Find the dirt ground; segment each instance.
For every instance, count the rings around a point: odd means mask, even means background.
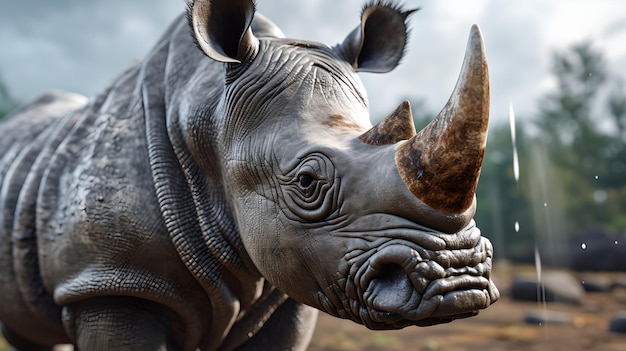
[[[546,303],[545,309],[549,311],[558,311],[567,313],[571,318],[571,322],[562,324],[534,325],[524,323],[524,317],[528,311],[543,311],[545,306],[536,302],[517,302],[512,300],[508,291],[511,278],[517,274],[526,273],[535,267],[515,267],[505,266],[495,273],[495,280],[503,296],[498,302],[475,317],[432,327],[410,327],[397,331],[372,331],[352,322],[337,319],[321,313],[309,351],[371,350],[432,351],[611,351],[626,351],[626,334],[617,334],[608,331],[608,326],[615,313],[626,310],[626,286],[616,287],[611,292],[587,293],[579,305],[560,303]],[[600,273],[615,281],[623,281],[624,274]]]
[[[508,292],[511,279],[516,274],[534,272],[534,267],[510,266],[496,263],[495,280],[502,294],[502,298],[495,304],[475,317],[432,327],[410,327],[397,331],[372,331],[350,321],[342,320],[321,313],[309,351],[350,351],[355,350],[372,351],[376,350],[403,351],[581,351],[626,351],[626,334],[609,333],[608,328],[611,319],[617,312],[626,311],[626,285],[614,288],[611,292],[587,293],[579,305],[560,303],[548,303],[545,308],[549,311],[558,311],[567,313],[571,318],[571,322],[563,324],[533,325],[524,323],[524,317],[527,312],[536,310],[543,311],[544,306],[535,302],[514,302]],[[618,274],[601,273],[614,281],[626,281],[626,273]],[[9,350],[0,337],[0,351]]]

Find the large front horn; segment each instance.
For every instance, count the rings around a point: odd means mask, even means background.
[[[443,109],[433,121],[419,133],[403,144],[399,146],[396,152],[396,166],[405,184],[416,197],[435,210],[450,214],[462,214],[472,205],[486,145],[489,113],[489,83],[487,62],[480,29],[475,24],[471,30],[461,73],[451,97]]]

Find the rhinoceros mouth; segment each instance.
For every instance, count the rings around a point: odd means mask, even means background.
[[[405,280],[400,284],[390,284],[386,281],[377,279],[373,280],[364,294],[363,310],[360,314],[364,324],[373,329],[397,329],[409,325],[418,325],[423,326],[449,322],[455,319],[469,317],[478,314],[478,310],[487,308],[497,298],[490,293],[492,283],[487,278],[465,275],[445,278],[432,282],[422,295],[408,284],[408,280],[399,273],[392,279]]]
[[[350,268],[342,287],[347,298],[342,299],[344,317],[350,318],[372,329],[397,329],[412,325],[423,326],[449,322],[453,320],[476,315],[480,309],[485,309],[499,298],[499,293],[491,279],[492,246],[488,239],[479,236],[469,247],[467,240],[464,246],[451,249],[442,249],[430,250],[406,239],[407,235],[403,234],[392,238],[388,238],[367,250],[360,249],[358,255],[348,255]]]

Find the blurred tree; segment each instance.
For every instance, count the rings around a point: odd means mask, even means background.
[[[540,115],[537,121],[542,141],[549,147],[551,159],[570,169],[576,169],[583,176],[593,177],[606,171],[605,167],[596,161],[603,158],[602,152],[606,149],[610,142],[610,137],[602,133],[597,129],[600,122],[596,115],[592,113],[599,93],[607,80],[607,74],[602,55],[593,49],[589,42],[572,46],[568,51],[554,53],[553,62],[553,72],[557,81],[557,89],[542,99],[539,106]]]
[[[609,94],[608,101],[608,114],[612,121],[613,129],[615,134],[612,137],[605,153],[605,160],[609,171],[601,181],[603,185],[610,188],[623,187],[626,182],[626,88],[622,79],[617,79]]]
[[[539,113],[534,122],[536,133],[527,133],[522,126],[517,126],[516,145],[512,143],[511,133],[508,126],[492,125],[477,194],[478,206],[476,220],[484,235],[492,239],[498,257],[533,259],[533,252],[535,244],[545,253],[544,262],[557,264],[566,257],[563,248],[570,238],[580,231],[592,227],[606,227],[616,230],[626,230],[626,108],[626,94],[623,81],[614,79],[606,67],[601,53],[594,49],[590,43],[581,43],[553,55],[553,73],[556,80],[556,89],[539,101]],[[519,179],[515,179],[513,153],[514,145],[518,149]]]
[[[614,190],[607,194],[609,212],[614,214],[611,218],[610,224],[612,228],[626,232],[626,214],[624,210],[626,207],[626,89],[623,79],[618,79],[609,96],[608,102],[610,115],[613,119],[617,134],[612,140],[612,142],[607,153],[607,160],[609,167],[609,172],[603,180],[603,183]]]
[[[518,256],[533,242],[532,234],[528,233],[528,223],[532,223],[532,213],[526,186],[527,179],[523,177],[516,179],[514,172],[514,147],[511,135],[510,128],[506,125],[493,125],[491,128],[477,192],[478,207],[475,219],[483,234],[492,240],[498,258]],[[515,146],[518,151],[518,163],[525,167],[527,157],[526,153],[528,140],[527,134],[519,125]]]
[[[624,83],[623,79],[617,79],[615,84],[610,94],[608,101],[610,115],[614,120],[617,132],[617,139],[621,139],[623,145],[626,141],[626,87]]]
[[[613,79],[605,64],[601,53],[585,41],[553,56],[553,71],[558,88],[544,97],[539,103],[539,116],[535,123],[538,127],[538,138],[533,144],[535,149],[544,149],[545,157],[535,152],[532,161],[537,171],[543,173],[546,178],[543,193],[535,192],[533,202],[546,201],[559,210],[544,210],[545,219],[536,223],[536,231],[551,232],[552,236],[569,236],[582,229],[593,227],[611,227],[615,229],[626,229],[626,217],[623,213],[626,203],[626,119],[626,100],[623,83]],[[600,127],[610,125],[614,128]]]

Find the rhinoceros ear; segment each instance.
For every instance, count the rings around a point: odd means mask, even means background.
[[[361,25],[354,29],[339,46],[345,56],[352,65],[356,71],[383,73],[393,70],[403,57],[408,36],[407,19],[410,14],[420,9],[404,10],[398,7],[382,1],[378,1],[365,6],[362,12]]]
[[[217,61],[231,63],[239,63],[253,59],[257,55],[259,42],[250,29],[255,13],[255,5],[253,0],[194,0],[188,7],[188,18],[198,45],[206,55]]]

